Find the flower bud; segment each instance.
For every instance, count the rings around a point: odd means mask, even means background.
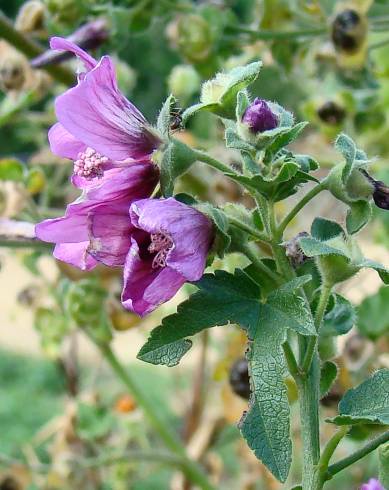
[[[15,21],[15,29],[24,33],[28,33],[36,31],[43,29],[44,17],[45,10],[43,4],[38,0],[30,0],[24,3],[18,13],[17,17]]]
[[[343,163],[335,166],[331,171],[326,180],[327,182],[327,189],[338,199],[347,204],[360,200],[364,200],[366,201],[370,200],[373,195],[375,187],[374,184],[374,179],[371,179],[366,172],[358,169],[353,169],[349,177],[345,183],[343,184],[342,175],[345,164]]]
[[[81,48],[85,50],[95,49],[105,42],[108,38],[108,32],[105,20],[101,19],[97,19],[82,26],[65,39],[76,44]],[[72,53],[68,51],[58,51],[49,49],[29,62],[33,68],[38,68],[59,63],[73,57]]]
[[[364,42],[367,34],[367,23],[364,17],[357,11],[351,8],[348,8],[338,13],[335,18],[332,25],[332,40],[336,50],[342,52],[349,54],[355,54]]]
[[[177,42],[178,48],[184,57],[189,61],[194,63],[203,62],[209,57],[212,49],[212,38],[210,26],[204,18],[195,14],[190,14],[179,18],[177,26],[177,31],[178,37]]]
[[[235,362],[232,366],[230,370],[229,379],[230,385],[234,393],[239,396],[243,398],[248,400],[250,397],[250,382],[248,370],[248,363],[245,358],[241,358]]]
[[[310,235],[306,232],[301,232],[290,240],[285,243],[286,255],[288,257],[294,268],[297,268],[308,260],[308,258],[300,247],[299,242],[300,238]]]
[[[333,101],[326,101],[322,106],[318,108],[317,113],[320,120],[329,125],[337,125],[341,124],[344,120],[346,115],[345,109]]]
[[[170,74],[168,80],[169,91],[175,96],[180,99],[185,100],[189,99],[192,95],[198,91],[200,86],[200,78],[198,74],[195,70],[191,65],[178,65],[173,68]]]
[[[273,113],[266,101],[262,99],[256,98],[252,104],[247,108],[243,116],[242,121],[249,126],[251,132],[256,134],[276,128],[278,124],[278,120],[277,115]]]
[[[15,49],[7,43],[3,41],[0,41],[0,89],[6,92],[12,91],[13,90],[18,91],[24,88],[28,74],[28,63],[25,57]]]
[[[62,23],[69,24],[69,25],[79,20],[83,15],[85,10],[85,6],[83,2],[79,0],[45,0],[49,13],[53,15],[53,20]]]

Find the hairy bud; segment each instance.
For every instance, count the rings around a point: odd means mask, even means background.
[[[357,52],[365,40],[367,32],[367,24],[365,18],[358,11],[351,9],[346,9],[338,13],[335,18],[332,25],[332,40],[336,50],[350,54]]]
[[[327,101],[317,109],[317,114],[321,121],[327,124],[335,126],[341,124],[344,120],[346,116],[346,110],[334,101]]]
[[[276,114],[272,112],[270,107],[266,101],[262,99],[256,98],[252,104],[247,108],[242,118],[242,122],[248,125],[250,129],[250,131],[256,134],[276,128],[278,124],[278,118]]]
[[[43,3],[38,0],[30,0],[23,4],[17,15],[15,22],[15,29],[22,32],[27,33],[38,31],[43,29],[45,9]]]

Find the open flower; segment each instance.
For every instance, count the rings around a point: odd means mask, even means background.
[[[151,154],[159,145],[161,141],[139,110],[119,91],[113,64],[110,56],[103,56],[98,62],[75,44],[63,38],[53,37],[50,44],[52,49],[70,51],[79,57],[83,63],[86,71],[79,74],[77,85],[58,97],[55,102],[55,109],[58,121],[49,131],[49,140],[52,152],[60,156],[75,161],[73,183],[79,187],[88,187],[103,177],[105,171],[118,166],[123,167],[138,159],[143,159]]]
[[[365,484],[363,484],[360,490],[385,490],[383,486],[381,484],[377,479],[372,478]]]
[[[133,227],[128,216],[128,211],[131,203],[135,200],[150,196],[158,180],[159,171],[149,160],[132,164],[124,168],[111,169],[109,178],[97,186],[87,190],[82,197],[68,206],[64,217],[46,220],[36,225],[35,229],[37,238],[44,241],[55,243],[54,256],[58,259],[84,270],[91,270],[99,261],[109,266],[123,266],[129,249],[131,245],[131,231]]]
[[[122,301],[124,306],[142,316],[152,311],[158,306],[172,298],[183,284],[187,281],[195,281],[200,279],[205,269],[207,255],[213,240],[213,226],[209,218],[195,209],[172,198],[166,199],[144,199],[133,203],[130,208],[130,217],[132,226],[136,228],[131,237],[131,247],[127,256],[124,271],[124,286],[122,294]]]

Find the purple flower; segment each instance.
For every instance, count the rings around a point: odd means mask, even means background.
[[[273,129],[278,126],[278,119],[276,114],[274,114],[266,101],[262,99],[256,98],[252,104],[247,108],[243,116],[242,121],[249,126],[250,130],[254,133],[258,133]]]
[[[147,160],[129,165],[123,168],[116,168],[108,171],[109,177],[99,184],[85,191],[83,196],[68,206],[64,217],[43,221],[35,226],[36,237],[43,241],[55,243],[54,256],[58,259],[84,270],[89,270],[95,267],[98,261],[110,266],[123,266],[129,249],[131,245],[131,234],[133,227],[128,215],[129,206],[135,200],[150,196],[158,180],[159,172],[153,164]]]
[[[385,490],[385,489],[377,479],[372,478],[366,483],[362,485],[360,490]]]
[[[144,199],[133,203],[130,208],[131,225],[138,229],[131,234],[131,245],[124,268],[124,285],[122,295],[122,302],[124,306],[142,316],[152,311],[158,306],[172,298],[183,284],[187,281],[195,281],[200,279],[205,269],[207,255],[213,240],[213,226],[209,218],[195,209],[172,198],[166,199]]]
[[[50,43],[51,49],[70,51],[82,60],[86,71],[79,74],[77,85],[58,97],[55,102],[55,108],[58,121],[49,131],[49,140],[52,152],[60,156],[75,161],[73,183],[79,187],[90,187],[103,177],[105,171],[118,166],[123,167],[138,159],[143,159],[151,154],[162,142],[141,113],[118,89],[114,67],[110,56],[103,56],[98,62],[74,43],[62,38],[54,37]]]

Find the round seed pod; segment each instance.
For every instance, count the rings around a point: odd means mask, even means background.
[[[230,385],[234,393],[240,397],[248,400],[251,392],[250,387],[250,380],[248,370],[248,363],[245,358],[241,358],[232,365],[230,369],[229,379]]]
[[[342,123],[346,117],[346,113],[345,109],[333,101],[326,101],[322,106],[317,109],[317,114],[321,121],[327,124],[332,125],[338,125]]]
[[[349,54],[355,54],[364,43],[367,33],[367,22],[365,17],[356,10],[352,8],[347,8],[337,14],[332,23],[332,33],[331,35],[334,46],[337,51],[343,52]]]

